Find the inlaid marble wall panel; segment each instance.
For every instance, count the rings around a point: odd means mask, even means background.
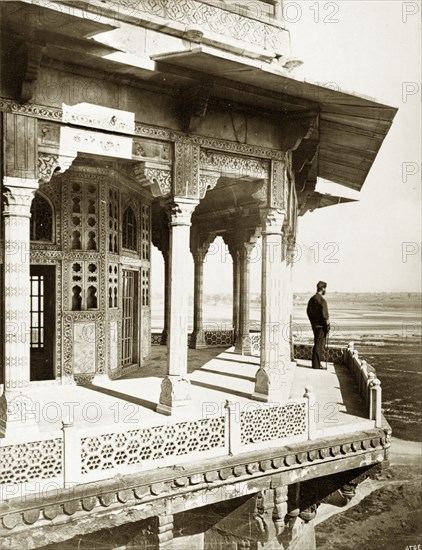
[[[112,320],[109,324],[109,367],[111,371],[116,370],[119,366],[119,348],[118,344],[120,331],[119,324],[117,320]]]
[[[73,370],[74,374],[82,374],[95,373],[96,369],[96,327],[94,322],[75,322],[73,326]]]

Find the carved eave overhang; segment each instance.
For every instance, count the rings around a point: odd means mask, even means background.
[[[186,80],[204,80],[205,75],[213,80],[213,95],[229,98],[232,93],[242,98],[243,102],[260,106],[266,103],[276,112],[278,103],[278,110],[291,118],[291,113],[298,112],[299,116],[318,114],[319,124],[318,177],[337,183],[356,190],[360,190],[394,119],[397,109],[377,102],[369,98],[300,80],[294,78],[276,64],[272,64],[243,59],[237,56],[224,53],[215,48],[199,45],[187,51],[172,52],[151,56],[156,64],[156,70]],[[288,143],[285,150],[294,150],[295,146]],[[304,134],[302,139],[306,139],[306,129],[302,129]],[[295,126],[302,125],[303,118]]]
[[[50,59],[72,62],[77,58],[79,63],[89,65],[86,60],[91,59],[94,66],[102,56],[118,51],[116,49],[94,41],[91,37],[99,33],[114,29],[120,25],[116,22],[105,18],[100,19],[93,14],[76,9],[61,8],[54,4],[42,1],[35,3],[23,0],[19,2],[15,1],[0,3],[1,34],[2,40],[3,66],[7,66],[9,60],[18,73],[19,87],[17,92],[21,101],[30,101],[35,93],[39,71],[42,64]]]

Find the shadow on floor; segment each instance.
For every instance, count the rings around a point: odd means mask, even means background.
[[[158,403],[153,402],[123,393],[112,389],[94,385],[90,385],[85,385],[84,387],[90,390],[119,399],[150,410],[155,411]]]
[[[143,366],[142,366],[136,371],[123,375],[120,379],[133,379],[151,377],[165,377],[167,373],[167,346],[153,346],[150,356],[146,360]],[[220,354],[226,351],[226,348],[207,348],[199,350],[188,349],[188,374],[192,373],[206,365],[210,361],[215,358]]]
[[[342,397],[342,401],[347,413],[358,417],[367,418],[364,412],[364,406],[363,399],[360,397],[357,384],[351,376],[347,366],[340,364],[334,364],[334,368],[338,381]],[[359,395],[359,400],[356,399],[356,395]]]

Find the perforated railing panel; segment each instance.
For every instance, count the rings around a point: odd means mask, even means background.
[[[0,448],[0,483],[4,484],[33,482],[32,481],[56,477],[62,474],[62,439],[40,441],[23,443]]]
[[[306,414],[306,407],[305,403],[290,403],[285,405],[256,409],[244,412],[240,414],[241,434],[241,444],[246,445],[297,436],[305,434],[307,429]]]
[[[205,338],[207,346],[217,346],[215,347],[224,346],[231,346],[233,343],[233,330],[205,330]]]
[[[208,451],[225,446],[225,424],[224,417],[204,419],[196,421],[179,423],[172,425],[154,427],[120,433],[103,434],[99,436],[82,438],[81,443],[81,471],[83,475],[96,470],[105,470],[124,465],[140,464],[144,461],[150,461]]]

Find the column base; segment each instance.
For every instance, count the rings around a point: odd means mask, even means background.
[[[189,348],[194,349],[202,349],[207,348],[207,346],[205,338],[205,333],[202,329],[198,331],[194,331],[191,336],[189,347]]]
[[[100,386],[104,384],[106,384],[107,385],[111,380],[108,374],[104,373],[99,374],[98,372],[93,378],[91,383],[94,385],[98,385]]]
[[[35,405],[31,397],[27,394],[15,392],[6,393],[8,394],[3,393],[0,397],[0,438],[18,437],[39,431],[39,427],[36,421],[36,414]]]
[[[236,338],[235,347],[235,352],[239,353],[240,354],[249,356],[253,355],[253,351],[252,340],[251,336],[249,334],[247,335],[240,335]]]
[[[191,403],[190,390],[190,383],[188,379],[181,376],[169,375],[162,381],[159,403],[156,408],[156,412],[167,415],[171,415],[175,410],[188,405]]]
[[[259,368],[256,374],[255,385],[255,390],[251,397],[254,400],[266,402],[279,402],[288,399],[288,395],[290,390],[285,372],[268,373],[264,368]]]

